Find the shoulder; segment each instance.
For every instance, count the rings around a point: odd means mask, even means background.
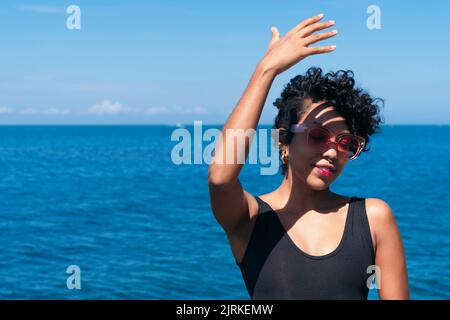
[[[395,217],[392,208],[384,200],[376,198],[366,198],[366,211],[369,222],[370,227],[374,233],[375,239],[377,243],[388,234],[390,234],[392,230],[397,230],[397,225]]]
[[[387,204],[384,200],[376,198],[366,198],[365,201],[366,207],[366,211],[369,219],[379,223],[388,223],[391,221],[395,220],[392,208]]]
[[[246,191],[244,191],[245,196],[247,200],[248,205],[249,213],[250,220],[252,220],[257,216],[259,209],[259,204],[256,198],[257,196],[254,195]]]

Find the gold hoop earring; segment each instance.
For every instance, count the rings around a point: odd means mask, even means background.
[[[281,157],[281,160],[283,164],[287,164],[289,159],[289,157],[286,152],[286,150],[283,150]]]

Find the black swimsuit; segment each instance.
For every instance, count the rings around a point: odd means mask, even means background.
[[[374,273],[374,269],[367,267],[375,265],[375,257],[369,225],[365,208],[365,198],[351,197],[346,218],[344,233],[338,247],[331,253],[321,256],[312,256],[298,248],[287,233],[277,214],[268,204],[258,197],[255,197],[259,205],[258,213],[247,248],[241,263],[236,262],[240,269],[247,289],[251,299],[367,299],[369,289],[368,280]]]

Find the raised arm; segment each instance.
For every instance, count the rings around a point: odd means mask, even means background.
[[[251,141],[251,136],[244,134],[256,130],[266,98],[275,77],[300,61],[310,55],[332,52],[336,46],[322,46],[310,47],[310,45],[322,40],[334,36],[337,32],[314,33],[320,30],[331,27],[334,21],[320,22],[322,15],[318,15],[305,20],[300,23],[281,38],[277,29],[272,26],[272,38],[266,53],[257,65],[243,94],[222,129],[221,138],[216,142],[214,159],[209,168],[208,177],[211,207],[216,219],[228,234],[234,233],[242,223],[248,222],[251,218],[251,212],[257,207],[255,199],[243,189],[239,181],[238,176],[248,155],[249,148]],[[239,131],[245,135],[245,143],[239,149],[239,139],[235,139],[235,134],[239,135]]]

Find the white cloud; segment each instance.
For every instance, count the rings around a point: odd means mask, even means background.
[[[52,13],[50,14],[59,13],[65,13],[65,8],[63,7],[52,6],[46,5],[22,5],[18,7],[20,10],[25,11],[36,13]]]
[[[9,108],[5,107],[0,107],[0,114],[9,114],[16,113],[24,115],[28,115],[43,114],[63,115],[72,113],[71,109],[63,108],[62,109],[56,108],[51,108],[44,110],[40,110],[32,108],[28,108],[22,109],[16,112],[13,110]]]
[[[19,111],[20,114],[24,114],[28,115],[30,114],[34,114],[38,113],[37,110],[36,110],[32,108],[27,108],[25,109],[21,109],[23,110]]]
[[[104,101],[89,108],[87,112],[93,114],[116,114],[121,113],[126,111],[126,109],[118,102],[113,102],[109,100],[104,100]]]
[[[151,107],[144,110],[144,114],[150,115],[161,114],[165,114],[170,112],[170,110],[166,107]]]
[[[178,106],[174,108],[174,113],[181,114],[208,114],[208,110],[205,108],[201,106],[191,107],[184,107]]]
[[[117,101],[106,99],[101,102],[94,105],[87,109],[81,110],[66,108],[49,108],[45,109],[35,108],[24,108],[16,110],[0,106],[0,114],[8,114],[12,113],[24,115],[51,115],[60,116],[72,114],[75,115],[84,115],[88,114],[93,115],[112,115],[123,114],[146,115],[161,115],[165,114],[182,115],[192,115],[211,114],[204,106],[187,107],[183,106],[167,107],[166,106],[142,108],[136,108],[126,107]]]
[[[7,114],[12,113],[12,110],[10,108],[4,107],[0,107],[0,114]]]
[[[147,115],[154,115],[171,113],[176,115],[177,114],[207,114],[209,113],[207,109],[203,107],[199,106],[193,107],[187,107],[177,106],[172,108],[162,107],[151,107],[144,110],[143,113]]]
[[[50,108],[46,110],[42,113],[48,114],[59,115],[63,115],[70,114],[71,112],[71,110],[66,108],[59,109],[57,108]]]

